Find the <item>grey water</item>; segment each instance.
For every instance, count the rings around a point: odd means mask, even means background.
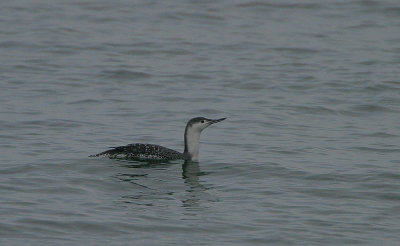
[[[400,235],[400,3],[391,0],[267,1],[238,0],[232,1],[134,1],[122,0],[42,1],[2,0],[0,8],[0,245],[398,245]],[[201,137],[200,160],[197,164],[178,161],[166,163],[145,163],[87,157],[111,147],[133,143],[152,143],[182,151],[184,126],[189,119],[197,116],[228,119],[205,130]]]

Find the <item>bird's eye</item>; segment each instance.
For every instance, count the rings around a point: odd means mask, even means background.
[[[201,123],[204,123],[204,120],[202,120]]]

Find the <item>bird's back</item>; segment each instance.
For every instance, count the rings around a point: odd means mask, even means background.
[[[138,143],[134,144],[131,144],[124,146],[115,147],[111,149],[92,156],[90,157],[99,157],[120,158],[128,159],[149,160],[169,160],[184,159],[184,155],[179,152],[159,145],[149,144],[143,144]]]

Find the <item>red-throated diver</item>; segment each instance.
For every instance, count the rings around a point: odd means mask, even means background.
[[[172,160],[181,159],[193,161],[198,161],[200,133],[206,128],[212,124],[225,120],[226,118],[217,119],[213,120],[202,117],[197,117],[189,120],[186,126],[184,136],[184,151],[183,153],[164,147],[152,144],[143,144],[137,143],[124,146],[114,147],[113,149],[102,152],[98,154],[89,156],[90,157],[98,157],[121,158],[126,159],[149,160]]]

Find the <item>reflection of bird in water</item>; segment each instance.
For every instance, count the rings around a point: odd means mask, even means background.
[[[189,198],[182,201],[184,207],[199,207],[201,199],[199,198],[203,195],[202,193],[208,189],[199,183],[199,176],[205,175],[205,173],[201,171],[198,163],[196,162],[189,162],[185,161],[185,162],[182,166],[182,176],[185,181],[184,182],[189,185],[189,189],[185,190],[188,192]]]
[[[200,171],[199,163],[187,162],[186,160],[185,162],[182,166],[182,176],[184,180],[185,178],[185,182],[192,183],[190,182],[196,181],[195,184],[197,187],[198,183],[198,177],[205,174]]]
[[[126,159],[149,160],[171,160],[182,159],[192,161],[198,161],[199,149],[199,145],[200,133],[206,128],[212,124],[219,122],[227,118],[223,118],[214,120],[201,117],[196,117],[189,120],[186,126],[184,136],[184,151],[183,153],[164,147],[158,145],[150,144],[140,144],[142,143],[131,144],[124,146],[114,147],[113,149],[105,151],[95,155],[91,155],[90,157],[98,157],[121,158]]]

